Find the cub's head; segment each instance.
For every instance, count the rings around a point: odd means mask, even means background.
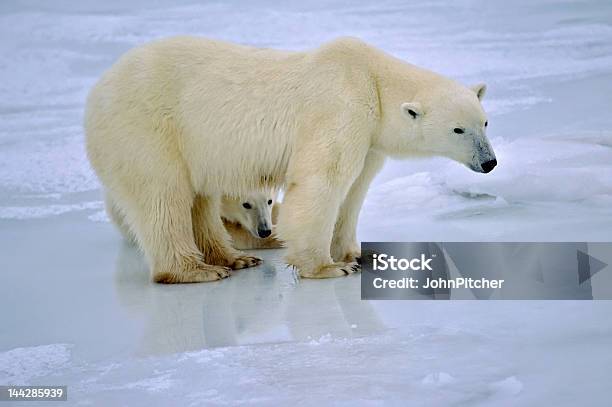
[[[496,156],[486,136],[488,121],[485,113],[480,103],[486,91],[486,85],[482,84],[469,88],[452,81],[440,83],[438,87],[424,91],[416,95],[413,100],[400,102],[397,108],[397,115],[394,119],[394,131],[393,142],[387,137],[387,150],[390,146],[399,155],[443,156],[454,160],[477,172],[488,173],[497,165]]]
[[[224,197],[222,204],[222,217],[228,221],[239,224],[247,230],[254,236],[260,238],[265,238],[271,236],[273,223],[272,218],[272,212],[273,206],[276,200],[276,193],[272,191],[258,191],[241,198],[236,198]]]

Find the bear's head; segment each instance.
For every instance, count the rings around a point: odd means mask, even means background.
[[[444,81],[433,88],[429,88],[417,94],[409,101],[399,101],[395,116],[391,108],[393,134],[385,135],[386,150],[392,155],[440,156],[447,157],[465,165],[476,172],[487,173],[493,170],[497,163],[495,154],[486,135],[488,123],[485,113],[480,103],[486,91],[486,85],[480,84],[469,88],[452,81]]]
[[[272,213],[274,204],[276,200],[276,192],[268,190],[261,190],[247,195],[241,198],[235,197],[224,197],[222,204],[222,217],[230,222],[238,224],[251,233],[254,237],[261,238],[269,237],[272,233],[273,223]]]

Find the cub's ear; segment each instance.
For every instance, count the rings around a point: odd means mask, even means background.
[[[482,83],[479,84],[475,85],[474,84],[471,88],[476,94],[479,100],[482,100],[484,96],[486,93],[487,88],[486,84]]]
[[[402,113],[412,119],[416,119],[422,116],[423,112],[420,104],[415,102],[416,103],[412,103],[406,102],[401,105],[401,109]]]

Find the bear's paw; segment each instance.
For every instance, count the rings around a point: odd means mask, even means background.
[[[253,267],[257,266],[263,263],[263,260],[260,258],[255,256],[251,256],[244,253],[238,255],[228,264],[231,269],[235,270]]]
[[[334,263],[321,266],[312,271],[304,270],[300,270],[299,274],[303,278],[332,278],[346,276],[352,274],[357,273],[361,271],[361,266],[356,262],[350,262],[348,263]]]
[[[230,277],[230,268],[221,266],[206,265],[204,264],[194,269],[175,271],[162,271],[154,273],[154,280],[156,283],[167,284],[191,283],[208,282],[215,281]]]

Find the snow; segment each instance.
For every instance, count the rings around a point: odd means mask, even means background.
[[[508,140],[500,138],[492,139],[500,165],[490,177],[470,172],[458,164],[439,160],[436,170],[410,172],[405,176],[398,175],[371,188],[361,216],[372,221],[361,224],[361,238],[365,240],[390,240],[435,241],[440,239],[439,229],[446,229],[443,240],[450,241],[478,240],[532,241],[536,240],[581,241],[609,241],[612,234],[610,211],[612,200],[612,150],[606,143],[612,142],[612,132],[603,132],[581,139],[560,135]]]
[[[490,174],[477,174],[447,160],[389,161],[370,190],[358,226],[361,241],[504,241],[610,241],[612,236],[612,85],[612,2],[596,1],[397,1],[268,2],[122,1],[21,1],[0,3],[0,176],[0,269],[4,272],[0,292],[0,384],[68,384],[69,405],[172,405],[272,404],[409,405],[607,405],[607,379],[612,361],[611,302],[499,301],[479,302],[360,301],[358,276],[325,281],[300,281],[282,262],[282,251],[261,251],[266,264],[217,283],[167,287],[150,284],[145,262],[135,248],[121,242],[104,212],[100,187],[85,156],[82,126],[83,107],[88,90],[99,76],[122,53],[141,42],[176,34],[202,35],[263,47],[305,49],[340,35],[354,35],[397,56],[467,83],[487,82],[489,88],[484,102],[490,125],[488,131],[500,165]]]
[[[0,383],[6,384],[25,385],[32,383],[32,379],[51,374],[55,371],[65,366],[70,361],[70,345],[62,344],[52,344],[40,346],[14,349],[0,353]]]
[[[103,208],[103,203],[100,201],[94,201],[92,202],[84,202],[76,204],[65,204],[36,206],[16,206],[14,207],[8,206],[0,208],[0,218],[9,219],[29,219],[53,216],[75,211]],[[104,218],[98,213],[90,216],[91,220],[104,221]]]

